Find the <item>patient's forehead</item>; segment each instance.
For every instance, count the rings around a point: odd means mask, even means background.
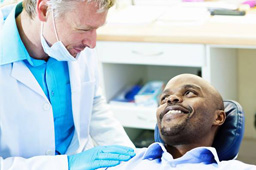
[[[181,74],[183,75],[179,75],[173,78],[167,83],[163,93],[164,94],[168,93],[169,94],[179,92],[186,91],[186,89],[192,89],[190,88],[184,88],[182,87],[190,85],[194,86],[197,86],[197,92],[200,92],[205,99],[209,99],[211,101],[216,101],[217,106],[221,108],[223,108],[223,102],[222,98],[220,94],[209,82],[198,76],[190,74]]]
[[[186,74],[182,74],[182,75],[177,76],[171,79],[167,84],[165,88],[165,89],[172,88],[176,88],[183,87],[185,85],[191,85],[189,84],[197,86],[203,89],[205,89],[212,88],[210,84],[205,80],[200,77],[199,77],[195,75]]]

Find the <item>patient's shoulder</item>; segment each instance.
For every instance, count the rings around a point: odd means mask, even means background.
[[[245,170],[243,169],[250,170],[256,170],[256,166],[254,165],[244,163],[238,160],[229,160],[227,161],[221,161],[220,163],[221,167],[229,167],[230,169],[234,169]]]

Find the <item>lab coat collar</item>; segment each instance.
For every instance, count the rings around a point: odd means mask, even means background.
[[[30,57],[20,37],[18,29],[16,23],[15,16],[19,14],[21,12],[22,8],[22,4],[20,2],[17,6],[12,9],[9,15],[6,20],[2,30],[1,31],[0,40],[1,44],[0,49],[0,65],[8,64],[13,63],[13,66],[11,74],[12,76],[13,77],[34,91],[42,96],[45,100],[49,102],[43,91],[31,72],[27,67],[23,61],[24,60]]]
[[[43,91],[39,84],[29,69],[22,60],[18,62],[14,62],[13,65],[12,71],[11,73],[12,77],[13,77],[31,89],[40,95],[47,101],[49,102],[49,101]]]
[[[21,3],[19,4],[11,10],[9,15],[5,21],[5,22],[1,31],[0,40],[0,45],[1,43],[0,50],[0,65],[8,64],[14,62],[23,60],[28,58],[30,56],[29,55],[20,37],[18,29],[16,24],[15,15],[17,15],[22,9],[22,7]]]

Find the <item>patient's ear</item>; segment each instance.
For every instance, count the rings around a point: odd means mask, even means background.
[[[216,110],[215,115],[215,119],[213,123],[213,125],[220,126],[225,122],[226,117],[226,113],[222,110]]]

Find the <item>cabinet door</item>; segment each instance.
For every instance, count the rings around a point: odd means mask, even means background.
[[[97,47],[101,62],[106,63],[113,63],[136,64],[151,65],[174,66],[181,66],[196,67],[200,67],[204,65],[205,46],[200,44],[179,44],[157,43],[151,43],[129,42],[98,42]]]

